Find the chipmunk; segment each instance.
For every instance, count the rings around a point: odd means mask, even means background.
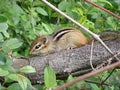
[[[88,43],[89,42],[88,38],[85,37],[82,33],[82,32],[74,28],[64,28],[62,29],[61,29],[55,33],[54,33],[50,35],[38,35],[36,39],[32,42],[30,49],[30,54],[40,54],[38,53],[46,54],[58,51],[65,49],[69,49],[73,48],[80,47]]]

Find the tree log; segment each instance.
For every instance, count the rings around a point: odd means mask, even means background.
[[[36,73],[29,74],[25,74],[31,81],[34,84],[38,83],[42,84],[43,82],[44,68],[48,65],[53,68],[55,72],[58,79],[65,79],[68,75],[72,74],[70,75],[76,76],[84,74],[90,72],[92,70],[90,64],[90,56],[91,44],[89,44],[82,47],[69,50],[63,50],[59,52],[54,53],[46,55],[37,56],[33,56],[28,58],[15,58],[13,59],[14,63],[13,66],[18,69],[24,66],[29,65],[33,66],[36,70]],[[94,67],[95,67],[106,61],[111,57],[113,56],[97,41],[94,42],[93,51],[93,57],[92,62]],[[120,52],[120,32],[113,32],[109,31],[111,32],[103,32],[100,36],[107,46],[115,53]],[[118,57],[120,58],[120,54]],[[113,60],[115,61],[115,57]]]

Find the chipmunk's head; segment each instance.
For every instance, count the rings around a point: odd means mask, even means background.
[[[34,41],[32,43],[30,49],[30,54],[35,54],[42,53],[42,51],[45,47],[46,48],[48,42],[47,37],[42,35],[38,35]]]

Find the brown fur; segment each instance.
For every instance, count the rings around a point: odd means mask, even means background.
[[[60,29],[62,30],[58,31],[54,34],[53,35],[39,36],[34,40],[31,46],[30,53],[32,54],[36,54],[40,52],[45,54],[53,52],[62,50],[63,49],[68,49],[73,48],[80,47],[88,43],[89,41],[80,31],[74,28],[63,28],[65,29]],[[38,43],[39,45],[39,42],[41,47],[37,49],[35,49],[35,47]],[[46,40],[46,43],[43,41]]]

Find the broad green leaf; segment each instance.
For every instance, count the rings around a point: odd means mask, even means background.
[[[21,14],[25,14],[23,9],[17,4],[15,3],[17,2],[13,2],[14,4],[12,6],[13,13],[15,13],[19,15]]]
[[[38,13],[45,16],[48,16],[47,12],[42,8],[40,7],[36,7],[38,8],[35,8]]]
[[[64,11],[68,10],[66,9],[72,6],[71,5],[69,2],[63,1],[58,5],[58,7],[59,9]]]
[[[99,15],[101,14],[99,14],[95,12],[94,12],[92,13],[91,14],[91,18],[95,19],[101,16]]]
[[[10,37],[9,33],[6,31],[4,31],[2,32],[5,37],[8,38]]]
[[[3,15],[0,15],[0,23],[7,22],[7,18]]]
[[[21,46],[22,45],[22,41],[21,43],[17,38],[11,38],[10,40],[6,40],[3,44],[2,49],[5,51],[3,52],[7,52],[13,49],[15,49]]]
[[[71,76],[73,75],[69,75],[68,80],[67,78],[67,82],[69,82],[75,79]]]
[[[8,25],[7,22],[3,22],[1,23],[0,24],[0,32],[6,31],[8,29]]]
[[[28,79],[25,77],[19,74],[17,76],[18,82],[22,89],[25,90],[27,89],[28,80],[27,82]]]
[[[22,89],[18,83],[14,83],[8,87],[7,90],[22,90]]]
[[[71,76],[73,75],[69,75],[68,79],[67,77],[67,82],[69,82],[75,79]],[[69,90],[74,90],[75,89],[74,85],[67,88],[71,89]]]
[[[47,66],[46,67],[44,71],[44,78],[45,86],[48,88],[52,88],[56,86],[57,85],[56,81],[56,77],[55,73],[51,67]]]
[[[90,86],[91,84],[92,90],[101,90],[96,84],[92,84],[91,82]]]
[[[0,65],[9,65],[7,66],[12,65],[13,62],[12,61],[8,56],[3,53],[0,53]]]
[[[53,31],[51,27],[49,27],[51,26],[45,23],[42,23],[42,25],[45,29],[47,33],[51,33]],[[41,31],[44,33],[45,33],[45,31]]]
[[[78,10],[72,9],[74,10],[67,10],[66,12],[68,15],[69,16],[74,19],[76,20],[78,16],[76,12]],[[71,13],[71,11],[72,11],[72,12]]]
[[[32,0],[28,0],[32,3],[34,1]]]
[[[7,77],[12,80],[15,81],[19,80],[18,79],[17,74],[9,74]]]
[[[32,73],[36,72],[35,68],[34,68],[31,66],[25,66],[21,68],[20,69],[19,71],[23,73]]]
[[[27,89],[27,85],[30,84],[29,80],[25,77],[23,75],[17,74],[12,74],[8,75],[8,78],[12,79],[10,80],[18,81],[19,84],[23,90],[26,90]]]
[[[87,20],[87,17],[86,16],[82,16],[79,22],[83,25]]]
[[[6,70],[2,70],[4,69],[0,68],[0,76],[5,76],[9,74],[10,73]]]
[[[82,17],[83,15],[84,14],[82,9],[81,8],[77,8],[77,9],[79,12]]]
[[[2,86],[0,82],[0,90],[2,90]]]
[[[1,82],[0,85],[0,90],[6,90],[6,88],[5,87],[1,85]]]
[[[33,86],[39,90],[45,90],[43,86],[44,85],[37,84]]]
[[[13,80],[9,78],[8,77],[9,73],[8,75],[4,77],[4,82],[7,83],[11,83],[15,80]]]
[[[105,3],[111,7],[113,7],[111,3],[109,1],[105,0],[99,0],[103,3]]]
[[[4,40],[3,39],[3,36],[0,32],[0,41]]]
[[[4,65],[0,65],[0,69],[1,68],[5,70],[8,70],[10,72],[16,72],[16,69],[11,66],[11,64],[6,64]]]
[[[106,21],[111,27],[115,30],[117,26],[116,27],[116,23],[113,22],[113,18],[112,17],[108,17]]]

